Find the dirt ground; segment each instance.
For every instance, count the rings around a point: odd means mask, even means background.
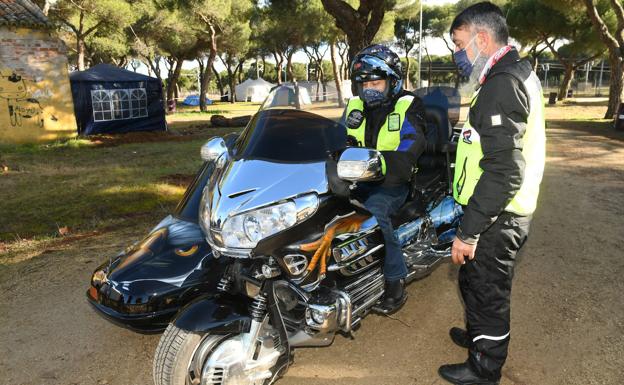
[[[582,119],[584,114],[596,115],[604,108],[596,109],[588,104],[549,110],[547,165],[538,208],[533,222],[530,236],[517,265],[512,301],[512,336],[509,359],[504,369],[502,385],[584,384],[624,384],[624,247],[624,134],[615,132],[607,124],[559,120],[573,118]],[[51,247],[26,260],[0,265],[0,384],[10,385],[73,384],[150,384],[153,353],[158,342],[159,335],[140,335],[113,325],[98,316],[88,305],[84,295],[91,271],[103,260],[142,236],[154,224],[146,223],[144,227],[104,233]],[[357,384],[445,384],[437,375],[437,367],[443,363],[464,361],[466,352],[452,344],[447,334],[449,327],[462,324],[462,308],[456,284],[457,268],[447,263],[430,276],[409,286],[410,299],[403,309],[392,318],[370,315],[352,340],[338,335],[332,347],[296,350],[294,366],[279,383],[284,385]]]

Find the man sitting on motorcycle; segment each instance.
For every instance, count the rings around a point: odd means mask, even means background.
[[[354,58],[351,64],[351,77],[353,93],[358,95],[350,99],[343,115],[343,121],[352,140],[358,146],[378,149],[382,155],[383,170],[385,177],[383,182],[360,184],[354,193],[363,201],[364,205],[376,218],[384,237],[385,247],[384,271],[386,286],[384,298],[376,310],[388,314],[395,312],[405,303],[407,296],[404,290],[404,280],[407,274],[407,268],[398,240],[395,236],[390,217],[401,207],[409,193],[409,184],[418,158],[425,149],[425,111],[421,100],[410,92],[403,89],[401,65],[398,55],[384,45],[372,45],[360,51]]]

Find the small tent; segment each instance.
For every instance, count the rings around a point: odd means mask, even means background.
[[[263,102],[269,93],[271,89],[274,85],[271,83],[261,78],[255,79],[250,78],[235,87],[236,95],[236,101]]]
[[[192,106],[199,106],[200,104],[200,95],[194,94],[196,95],[188,95],[182,102],[183,105]],[[206,98],[206,105],[210,105],[212,104],[212,100],[208,98]]]
[[[70,77],[75,113],[79,134],[86,135],[105,133],[119,133],[141,131],[161,131],[167,129],[162,99],[162,86],[158,79],[133,72],[108,64],[99,64],[88,70],[71,73]]]
[[[338,94],[334,80],[325,83],[325,89],[322,84],[315,81],[299,81],[298,84],[300,88],[305,88],[312,99],[312,100],[316,101],[318,96],[319,101],[323,99],[323,90],[325,90],[327,100],[332,101],[336,101],[338,97]],[[353,96],[351,92],[351,84],[350,80],[344,80],[341,85],[342,97],[343,99],[347,99]]]
[[[265,100],[263,107],[267,108],[286,107],[286,106],[300,108],[312,104],[308,91],[305,87],[296,87],[294,83],[283,83],[273,88],[271,96]]]

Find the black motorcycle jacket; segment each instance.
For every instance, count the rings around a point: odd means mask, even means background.
[[[476,243],[480,234],[492,225],[519,190],[523,182],[525,162],[522,152],[523,148],[522,138],[526,130],[530,107],[528,94],[523,85],[523,81],[531,74],[532,68],[528,61],[520,59],[517,51],[513,49],[501,58],[491,69],[480,89],[469,111],[469,123],[479,131],[483,155],[479,165],[483,172],[473,193],[464,209],[464,215],[457,232],[457,236],[466,243]]]

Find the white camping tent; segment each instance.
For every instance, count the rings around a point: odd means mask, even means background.
[[[298,87],[298,103],[297,100],[297,95],[293,83],[283,83],[280,87],[271,94],[271,98],[266,100],[263,106],[265,108],[270,108],[290,106],[292,107],[308,105],[313,104],[307,89],[304,87]]]
[[[323,85],[314,81],[302,81],[298,83],[300,88],[306,88],[312,100],[317,101],[317,95],[321,101],[323,97]],[[333,101],[337,100],[338,95],[336,87],[334,81],[329,81],[325,83],[325,89],[326,95],[328,100]],[[347,99],[353,96],[351,92],[351,82],[352,81],[348,80],[343,81],[341,86],[342,94],[343,98]]]
[[[272,83],[268,82],[261,78],[255,79],[247,78],[244,82],[240,84],[235,87],[236,95],[236,101],[243,101],[260,102],[264,101],[270,90],[274,85]]]

